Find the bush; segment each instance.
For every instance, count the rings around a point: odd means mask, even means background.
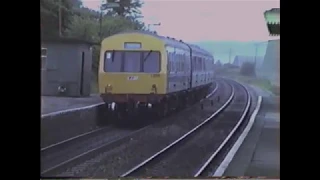
[[[244,62],[241,67],[240,70],[240,74],[246,76],[251,76],[255,77],[256,76],[255,71],[255,64],[253,63],[248,62]]]
[[[273,85],[271,89],[272,92],[276,95],[280,95],[280,86]]]

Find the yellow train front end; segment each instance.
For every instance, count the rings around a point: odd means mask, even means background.
[[[163,42],[155,36],[141,33],[122,33],[107,38],[102,41],[100,57],[99,78],[99,93],[110,109],[114,110],[118,107],[124,107],[121,109],[131,109],[135,107],[142,106],[149,107],[159,102],[163,98],[166,93],[166,54]]]

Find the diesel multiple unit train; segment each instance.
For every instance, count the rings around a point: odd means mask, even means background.
[[[136,112],[142,110],[147,110],[159,116],[164,116],[173,110],[183,108],[186,104],[195,102],[206,96],[214,78],[214,73],[213,69],[214,61],[214,57],[208,52],[195,45],[189,44],[173,38],[160,36],[156,34],[142,31],[134,31],[130,32],[123,32],[104,39],[101,44],[100,62],[99,71],[99,93],[110,111],[120,113],[125,113]]]

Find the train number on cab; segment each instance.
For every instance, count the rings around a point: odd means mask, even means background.
[[[156,78],[160,77],[160,74],[152,74],[151,76],[152,78]]]
[[[138,80],[138,76],[129,76],[128,75],[127,80],[132,81]]]

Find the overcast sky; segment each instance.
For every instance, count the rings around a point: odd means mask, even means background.
[[[155,29],[161,35],[173,37],[187,41],[201,41],[205,40],[224,41],[263,41],[271,39],[279,39],[279,37],[275,38],[270,37],[265,22],[263,13],[267,10],[280,7],[280,0],[144,0],[144,5],[141,10],[144,17],[143,22],[150,24],[161,22],[161,26],[155,26],[151,28]],[[84,5],[85,6],[94,9],[98,9],[101,0],[82,0]]]

